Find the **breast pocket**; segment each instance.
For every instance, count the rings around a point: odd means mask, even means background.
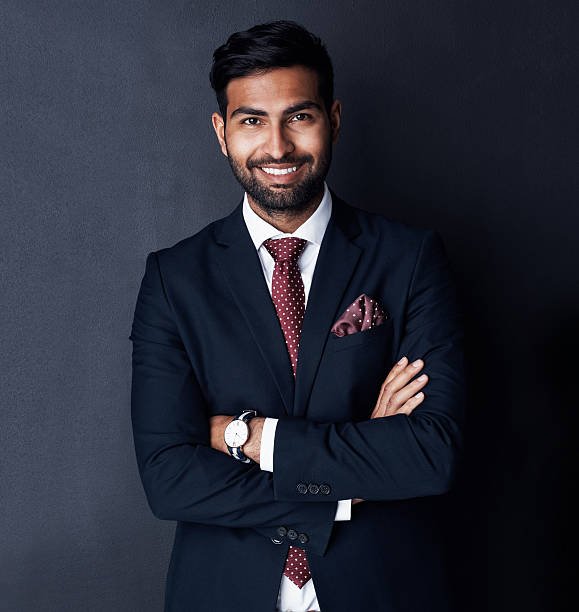
[[[340,337],[335,335],[334,333],[330,333],[327,344],[326,350],[329,352],[336,352],[351,349],[358,347],[368,347],[373,344],[383,342],[385,345],[390,344],[393,330],[392,317],[385,320],[382,324],[364,331],[361,331]]]
[[[356,421],[368,419],[379,393],[381,385],[388,373],[392,359],[394,330],[392,318],[371,329],[340,337],[336,336],[330,332],[311,398],[308,414],[313,420],[339,422]],[[320,413],[316,413],[317,406],[321,407]],[[331,414],[327,407],[330,402]]]

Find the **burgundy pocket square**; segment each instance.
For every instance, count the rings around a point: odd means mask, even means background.
[[[388,314],[384,310],[377,300],[371,298],[365,294],[361,294],[344,312],[334,324],[331,329],[332,333],[340,337],[367,330],[382,324],[388,318]]]

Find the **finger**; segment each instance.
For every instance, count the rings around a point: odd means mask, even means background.
[[[408,362],[408,357],[404,356],[392,367],[385,380],[383,384],[387,384],[403,370],[407,366]]]
[[[395,393],[391,395],[385,413],[388,415],[398,411],[404,404],[407,401],[425,386],[429,379],[428,375],[423,374],[416,379],[412,381]]]
[[[415,376],[419,373],[424,366],[424,361],[421,359],[417,359],[405,367],[388,383],[388,387],[392,394],[398,391],[407,384]]]
[[[380,418],[386,416],[386,406],[387,406],[386,402],[381,402],[381,403],[377,405],[374,409],[370,418],[372,419],[376,418]]]
[[[415,408],[422,403],[425,397],[424,392],[419,392],[412,397],[395,413],[398,414],[404,413],[402,414],[410,415]]]
[[[382,384],[378,398],[376,402],[375,407],[372,413],[370,418],[376,418],[380,409],[380,406],[383,400],[385,391],[390,382],[401,372],[402,372],[408,363],[408,358],[404,355],[391,369],[389,373],[386,378]]]
[[[386,406],[383,405],[374,411],[375,415],[370,418],[385,417],[403,413],[408,415],[423,401],[425,396],[423,391],[417,389],[426,385],[428,381],[428,376],[424,379],[418,383],[412,383],[414,391],[411,395],[410,393],[405,394],[406,399],[403,402],[400,395],[396,398],[392,400],[390,404]]]
[[[379,414],[384,397],[384,395],[386,386],[385,382],[381,387],[379,395],[374,408],[370,416],[371,419],[376,418],[381,415],[379,415]]]
[[[409,394],[405,395],[402,400],[392,405],[392,397],[407,385],[409,380],[419,372],[424,365],[423,360],[419,359],[405,366],[399,362],[397,365],[402,366],[398,369],[394,368],[390,371],[394,375],[389,382],[384,382],[381,388],[378,400],[372,413],[371,418],[379,418],[395,411],[408,399]],[[412,388],[410,395],[423,384]]]

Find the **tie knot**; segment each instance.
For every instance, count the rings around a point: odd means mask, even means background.
[[[306,246],[307,240],[295,237],[285,237],[287,238],[271,239],[264,241],[264,245],[273,258],[275,262],[288,260],[296,262]]]

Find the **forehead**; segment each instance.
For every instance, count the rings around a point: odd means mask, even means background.
[[[303,66],[294,66],[286,68],[275,68],[267,71],[233,79],[227,84],[226,93],[228,104],[227,111],[228,115],[241,106],[263,110],[270,114],[280,113],[286,108],[307,99],[322,104],[318,88],[318,78],[316,72]]]

